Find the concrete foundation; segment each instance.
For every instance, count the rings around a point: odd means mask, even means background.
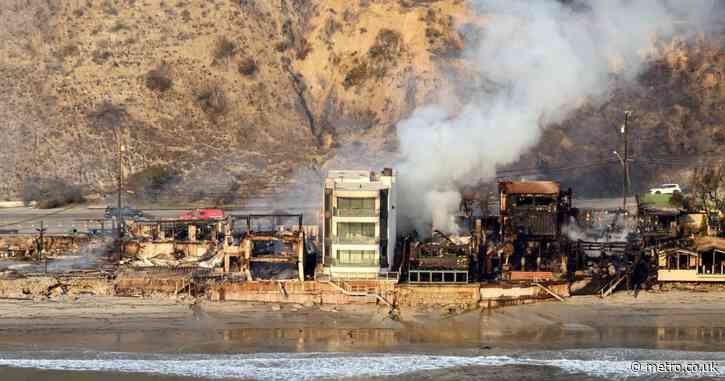
[[[118,276],[112,283],[115,295],[120,296],[148,296],[157,295],[174,296],[182,293],[187,294],[191,294],[191,279],[185,275],[148,275],[141,273],[139,274],[123,274]]]
[[[539,301],[554,298],[550,294],[540,287],[533,285],[499,284],[487,284],[480,287],[480,306],[483,308],[494,308],[513,305],[533,303]],[[541,284],[552,292],[563,298],[570,297],[569,284],[562,282],[560,283],[553,283]]]
[[[283,281],[254,281],[242,282],[211,277],[204,279],[192,278],[189,274],[141,272],[123,272],[114,279],[71,277],[31,277],[0,281],[0,297],[21,298],[48,297],[52,294],[67,295],[87,294],[109,296],[158,296],[175,297],[181,295],[204,297],[212,301],[236,301],[266,303],[325,304],[381,304],[405,308],[414,308],[430,306],[457,306],[467,309],[479,307],[487,308],[526,303],[553,298],[550,294],[538,286],[507,284],[427,284],[423,285],[397,284],[393,281],[376,280],[316,281],[287,280]],[[545,285],[550,291],[562,297],[569,297],[568,283]]]
[[[396,301],[398,306],[405,307],[415,307],[429,305],[475,305],[480,301],[479,284],[451,285],[412,285],[404,284],[397,287],[398,292]]]

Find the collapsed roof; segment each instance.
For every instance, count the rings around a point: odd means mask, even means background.
[[[711,237],[696,237],[695,240],[695,247],[698,252],[708,252],[714,250],[725,251],[725,238]]]
[[[560,186],[558,182],[548,181],[508,181],[499,183],[499,188],[508,194],[541,194],[556,195],[560,193]]]

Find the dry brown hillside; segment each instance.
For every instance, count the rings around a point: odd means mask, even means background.
[[[417,106],[432,101],[455,72],[460,79],[467,65],[461,53],[467,42],[463,32],[472,20],[464,0],[97,0],[42,1],[38,0],[5,0],[0,3],[0,118],[0,197],[12,197],[28,176],[59,176],[94,192],[113,190],[115,170],[114,131],[119,131],[125,148],[125,172],[134,173],[153,165],[166,164],[182,171],[187,189],[219,192],[230,190],[242,193],[283,182],[300,164],[324,161],[338,147],[356,140],[376,151],[395,149],[395,124]],[[671,54],[641,78],[642,86],[614,95],[612,101],[597,109],[584,108],[571,120],[547,132],[543,157],[553,163],[602,156],[596,136],[614,120],[623,103],[646,110],[641,123],[649,126],[641,139],[652,139],[664,153],[687,154],[694,149],[677,145],[684,139],[708,147],[722,145],[725,96],[722,44],[720,40],[693,46],[670,46]]]
[[[114,126],[121,125],[122,139],[127,148],[126,171],[132,173],[154,164],[169,164],[181,169],[188,178],[220,188],[236,179],[255,184],[281,181],[299,163],[315,160],[343,142],[361,138],[384,145],[391,136],[389,128],[430,94],[446,77],[441,73],[454,62],[464,43],[454,28],[465,20],[463,1],[364,1],[331,0],[231,1],[144,1],[124,0],[47,2],[43,1],[10,0],[0,3],[1,62],[0,130],[5,138],[2,151],[0,193],[11,195],[24,177],[35,175],[58,175],[95,190],[108,189],[114,182]]]
[[[725,33],[698,37],[692,43],[679,40],[661,42],[655,48],[653,56],[657,57],[639,77],[635,83],[624,83],[617,86],[603,103],[583,106],[562,124],[548,127],[539,146],[519,163],[518,167],[548,166],[554,169],[548,172],[548,177],[556,178],[569,185],[574,185],[578,192],[594,196],[612,195],[621,192],[622,170],[611,150],[623,148],[619,127],[623,124],[624,110],[631,110],[633,114],[630,123],[631,181],[635,191],[643,191],[655,183],[672,182],[688,183],[693,167],[708,165],[714,160],[725,160]],[[555,170],[560,167],[582,167],[572,170]],[[587,166],[609,160],[609,165]]]

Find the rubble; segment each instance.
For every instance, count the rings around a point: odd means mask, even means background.
[[[38,235],[26,234],[2,234],[0,237],[0,258],[11,258],[22,259],[39,258],[40,239]],[[71,235],[45,235],[43,238],[44,251],[47,256],[59,256],[79,251],[82,247],[90,242],[90,238],[88,234],[79,233]]]
[[[619,287],[628,289],[660,282],[725,282],[725,238],[703,235],[713,231],[701,211],[639,204],[635,215],[621,210],[590,209],[580,210],[572,207],[572,190],[562,191],[557,183],[546,181],[499,182],[497,203],[491,203],[491,192],[469,192],[461,202],[459,212],[451,218],[455,225],[452,234],[431,227],[430,237],[420,237],[414,232],[400,237],[397,244],[384,239],[381,229],[389,233],[395,220],[386,211],[393,211],[395,184],[392,169],[377,173],[364,171],[336,172],[342,180],[332,183],[328,177],[322,198],[328,202],[323,223],[331,226],[304,227],[302,214],[239,215],[220,213],[201,219],[165,219],[128,221],[126,234],[120,239],[84,235],[43,237],[44,255],[40,255],[41,237],[29,235],[0,235],[6,257],[0,260],[0,297],[30,299],[52,298],[72,302],[78,295],[161,296],[183,299],[236,300],[274,303],[273,310],[282,310],[281,303],[294,303],[293,310],[318,304],[370,303],[394,310],[399,306],[433,305],[455,314],[475,305],[497,306],[555,297],[559,300],[573,292],[608,295]],[[325,259],[317,250],[326,246],[336,254]],[[312,231],[336,233],[313,238],[307,234]]]
[[[301,222],[302,215],[247,215],[199,220],[148,220],[129,223],[129,236],[123,244],[123,257],[119,263],[134,268],[166,267],[171,268],[211,269],[221,274],[235,274],[248,280],[260,278],[267,279],[294,278],[303,279],[305,274],[304,265],[307,253],[305,235]],[[276,219],[293,218],[298,222],[292,227],[281,225],[275,226],[268,230],[255,230],[254,221],[268,218]],[[235,224],[240,222],[246,222],[243,227]]]

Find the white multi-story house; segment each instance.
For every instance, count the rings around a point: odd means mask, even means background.
[[[379,273],[391,271],[394,260],[396,237],[396,211],[395,176],[392,169],[387,168],[379,173],[361,170],[344,170],[330,171],[325,181],[323,200],[324,219],[323,234],[323,261],[325,272],[334,277],[341,278],[377,277]]]

